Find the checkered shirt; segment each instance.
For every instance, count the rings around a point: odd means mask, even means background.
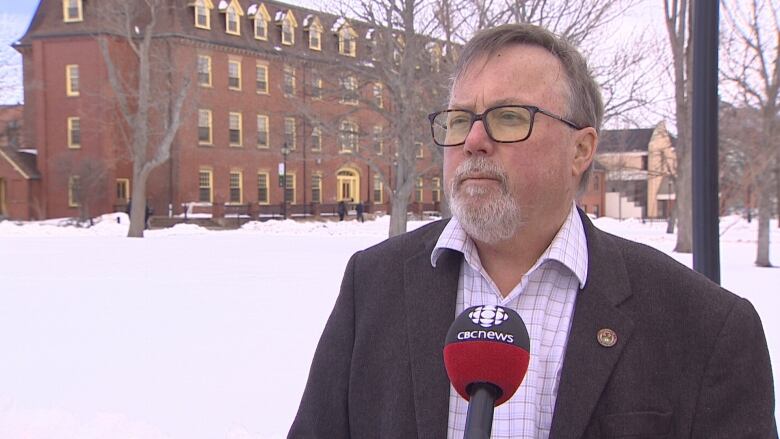
[[[524,320],[530,336],[530,362],[528,371],[522,384],[510,400],[495,409],[492,432],[492,439],[521,438],[537,439],[549,437],[560,377],[577,291],[585,285],[588,264],[587,245],[583,225],[574,204],[567,219],[548,247],[505,299],[482,265],[475,244],[467,235],[456,218],[452,218],[441,234],[430,258],[433,266],[445,248],[463,252],[464,257],[459,276],[456,307],[456,316],[469,307],[479,305],[498,305],[514,309]],[[450,385],[448,439],[462,439],[464,434],[468,404]]]

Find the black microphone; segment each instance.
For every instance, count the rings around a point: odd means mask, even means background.
[[[525,324],[519,315],[513,310],[499,306],[485,305],[468,308],[455,319],[447,334],[444,350],[444,362],[451,383],[460,396],[469,401],[464,439],[490,439],[494,407],[504,403],[512,397],[524,379],[530,359],[530,340]]]

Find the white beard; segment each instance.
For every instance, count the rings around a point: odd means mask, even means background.
[[[489,244],[494,244],[507,240],[515,235],[522,222],[519,206],[509,191],[507,174],[500,166],[480,156],[465,161],[457,168],[448,188],[448,195],[452,213],[458,220],[465,231],[472,239]],[[476,175],[489,178],[495,178],[500,184],[499,188],[470,185],[462,188],[462,182],[470,176]]]

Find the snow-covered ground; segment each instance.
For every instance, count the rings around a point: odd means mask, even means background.
[[[265,439],[284,437],[298,406],[315,345],[334,301],[346,261],[353,252],[385,239],[388,218],[361,223],[271,221],[249,224],[239,231],[209,231],[189,224],[147,232],[147,239],[126,239],[127,217],[120,214],[105,217],[91,229],[59,225],[57,221],[20,224],[0,221],[0,439]],[[736,217],[721,218],[722,285],[754,302],[764,322],[776,376],[780,379],[780,321],[772,316],[780,307],[780,269],[754,267],[756,227]],[[690,266],[691,256],[671,253],[675,237],[664,234],[665,224],[600,219],[595,222],[602,229],[657,247]],[[774,264],[780,264],[780,230],[773,222],[771,252]],[[412,222],[410,229],[423,223]]]

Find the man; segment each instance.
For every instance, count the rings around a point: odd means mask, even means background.
[[[529,371],[515,396],[495,411],[492,438],[694,437],[699,438],[775,437],[773,383],[762,323],[751,305],[659,252],[597,230],[573,202],[578,189],[584,185],[595,153],[603,108],[599,91],[581,55],[573,47],[539,27],[511,24],[480,33],[463,48],[456,70],[448,109],[430,115],[434,142],[444,148],[444,179],[453,214],[451,221],[437,222],[355,254],[349,262],[338,299],[315,354],[309,380],[289,438],[461,438],[468,406],[448,384],[442,352],[446,331],[455,316],[470,305],[495,304],[516,309],[527,324],[531,342]]]

